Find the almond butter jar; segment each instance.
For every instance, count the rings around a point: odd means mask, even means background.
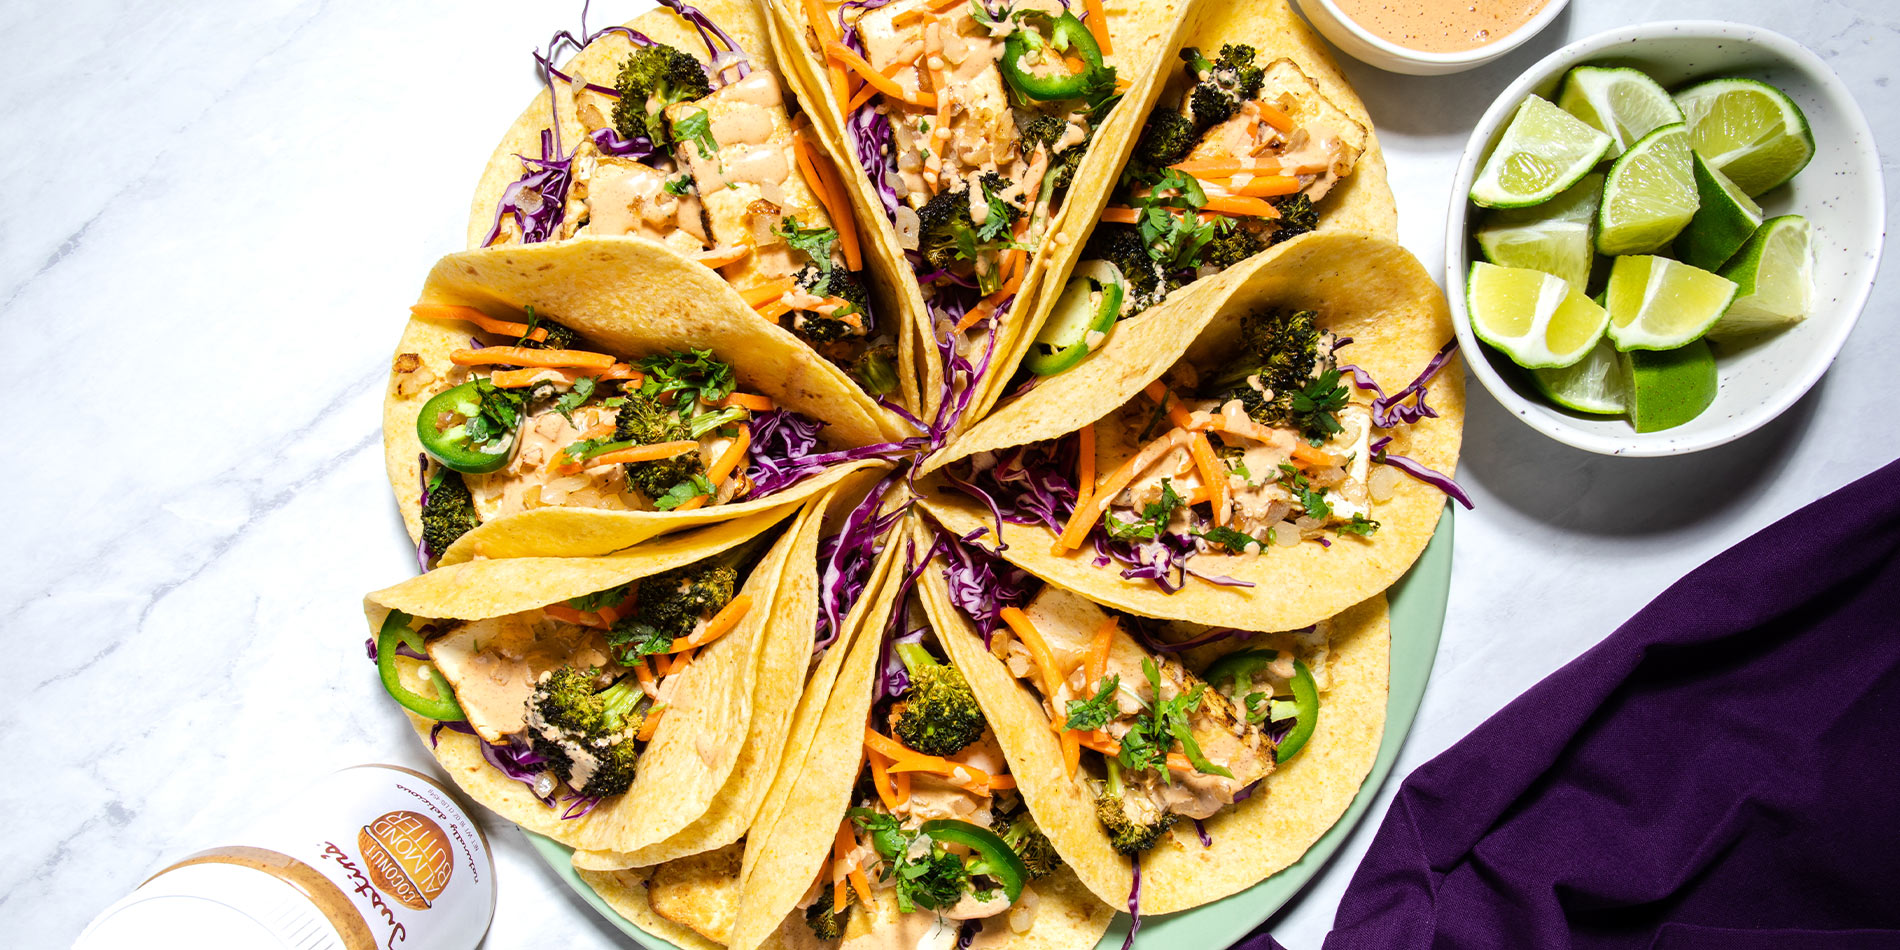
[[[493,858],[480,828],[438,783],[416,771],[388,765],[363,765],[334,772],[294,798],[236,843],[196,853],[154,874],[134,892],[106,909],[78,938],[74,950],[122,950],[129,947],[286,948],[293,950],[472,950],[486,933],[495,905]]]

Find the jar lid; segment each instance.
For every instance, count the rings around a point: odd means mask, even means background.
[[[178,867],[159,875],[108,908],[85,929],[74,944],[74,950],[189,947],[208,950],[344,950],[345,942],[322,912],[303,892],[267,872],[235,864],[209,863]]]

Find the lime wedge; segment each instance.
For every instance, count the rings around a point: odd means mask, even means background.
[[[1788,215],[1767,220],[1720,273],[1738,285],[1737,297],[1724,315],[1709,332],[1713,336],[1727,338],[1788,326],[1803,320],[1811,312],[1813,292],[1810,224],[1800,215]]]
[[[1486,260],[1502,266],[1537,270],[1563,278],[1571,287],[1581,289],[1587,285],[1593,258],[1592,230],[1604,177],[1592,173],[1552,200],[1529,208],[1487,211],[1475,238]]]
[[[1711,167],[1699,153],[1692,158],[1699,206],[1689,224],[1678,237],[1675,244],[1676,256],[1687,264],[1706,270],[1716,270],[1742,246],[1763,222],[1762,208],[1720,172]]]
[[[1603,308],[1560,278],[1531,269],[1503,267],[1478,261],[1472,265],[1467,285],[1467,305],[1474,330],[1481,340],[1503,352],[1521,367],[1534,368],[1567,366],[1583,358],[1602,336],[1608,317]]]
[[[1640,254],[1658,250],[1674,238],[1688,223],[1699,206],[1686,127],[1679,123],[1657,128],[1629,148],[1610,168],[1599,213],[1596,243],[1598,252],[1607,255]]]
[[[1631,387],[1631,419],[1637,432],[1654,432],[1679,426],[1697,417],[1713,403],[1717,390],[1717,370],[1713,355],[1706,341],[1697,340],[1683,347],[1663,352],[1629,352]]]
[[[1543,203],[1572,186],[1595,166],[1611,143],[1610,136],[1587,125],[1543,98],[1532,95],[1521,104],[1492,153],[1485,162],[1471,190],[1471,200],[1480,206],[1514,208]]]
[[[1592,127],[1609,134],[1613,141],[1607,156],[1613,159],[1654,129],[1685,120],[1682,112],[1662,86],[1643,72],[1627,67],[1579,66],[1566,73],[1557,102],[1559,106]]]
[[[1607,339],[1601,340],[1579,361],[1567,367],[1530,370],[1533,382],[1544,396],[1561,407],[1588,414],[1619,415],[1627,411],[1631,395],[1627,356],[1619,353]]]
[[[1812,133],[1800,108],[1779,89],[1756,80],[1735,78],[1706,81],[1679,92],[1674,99],[1685,115],[1693,148],[1750,196],[1759,195],[1789,180],[1809,162],[1815,149]]]
[[[1618,350],[1665,350],[1682,346],[1698,339],[1720,318],[1735,296],[1736,283],[1717,275],[1667,258],[1655,256],[1627,256],[1614,259],[1605,297],[1610,320],[1607,334]]]

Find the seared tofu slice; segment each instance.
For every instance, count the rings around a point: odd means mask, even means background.
[[[648,882],[648,901],[657,914],[691,929],[710,940],[722,944],[728,942],[737,914],[740,894],[739,875],[745,844],[742,840],[719,849],[671,861],[654,868]]]
[[[470,725],[483,740],[496,744],[525,728],[525,704],[540,674],[564,666],[593,666],[615,671],[602,632],[552,620],[539,609],[485,620],[451,622],[446,632],[427,641],[429,657],[452,687]]]
[[[833,227],[829,217],[799,169],[794,143],[794,132],[775,72],[754,68],[746,78],[729,84],[704,98],[669,106],[666,112],[679,138],[677,153],[694,178],[714,245],[747,245],[756,252],[725,270],[736,286],[745,288],[794,274],[808,262],[802,253],[793,250],[774,232],[786,217],[795,217],[801,228]],[[704,121],[711,143],[684,133]]]

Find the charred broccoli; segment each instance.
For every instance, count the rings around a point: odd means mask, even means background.
[[[1266,425],[1292,427],[1322,435],[1337,429],[1320,418],[1343,406],[1343,392],[1329,352],[1322,351],[1327,336],[1315,325],[1316,312],[1308,310],[1293,311],[1269,308],[1250,312],[1242,317],[1240,346],[1242,354],[1222,370],[1202,380],[1201,394],[1221,400],[1240,399],[1250,417]]]
[[[1128,315],[1138,313],[1161,301],[1173,287],[1170,276],[1159,262],[1150,255],[1147,244],[1136,227],[1122,224],[1101,224],[1096,227],[1086,243],[1082,256],[1083,260],[1103,260],[1113,264],[1120,270],[1126,283]]]
[[[615,440],[645,445],[693,439],[689,425],[674,412],[658,402],[657,398],[634,389],[626,391],[616,418]],[[627,482],[657,502],[676,485],[704,474],[704,463],[697,452],[687,452],[671,458],[624,464]]]
[[[1255,48],[1245,44],[1226,44],[1222,48],[1218,62],[1209,62],[1197,48],[1190,47],[1182,50],[1180,54],[1196,83],[1189,95],[1189,108],[1196,126],[1203,131],[1232,117],[1243,103],[1258,96],[1264,81],[1264,70],[1254,64]]]
[[[1068,123],[1062,118],[1050,114],[1034,113],[1024,122],[1019,115],[1017,126],[1023,152],[1027,153],[1037,145],[1048,147],[1053,151],[1056,143],[1063,137]]]
[[[820,940],[837,940],[842,938],[849,915],[850,908],[855,899],[853,888],[845,888],[845,905],[833,911],[833,887],[826,886],[820,888],[820,897],[806,909],[805,922]]]
[[[1006,818],[997,819],[991,830],[1004,840],[1023,862],[1031,880],[1037,880],[1053,872],[1061,863],[1061,858],[1026,808]]]
[[[872,395],[880,395],[894,391],[899,385],[895,369],[897,350],[893,345],[886,344],[867,348],[850,367],[851,374],[865,392]]]
[[[526,311],[529,319],[530,330],[519,340],[517,345],[531,349],[546,349],[561,350],[575,348],[580,338],[577,332],[557,322],[535,314],[533,308],[529,307]],[[530,338],[535,328],[547,331],[545,338],[538,341]]]
[[[838,266],[822,268],[815,264],[808,264],[793,277],[797,286],[814,296],[842,298],[850,304],[829,314],[812,311],[798,311],[793,320],[792,327],[800,336],[813,343],[821,343],[866,336],[870,331],[868,316],[869,293],[858,274]]]
[[[1125,856],[1135,856],[1154,847],[1179,818],[1178,814],[1163,809],[1144,794],[1128,795],[1122,782],[1119,764],[1112,757],[1107,762],[1108,780],[1096,804],[1098,820],[1110,836],[1112,846],[1116,852]]]
[[[736,568],[715,560],[676,568],[641,580],[638,585],[636,605],[632,613],[618,621],[607,633],[608,644],[617,649],[622,664],[638,663],[643,655],[669,651],[673,641],[691,634],[699,622],[718,612],[733,598],[738,579]]]
[[[560,779],[584,797],[603,797],[624,792],[634,779],[639,753],[635,737],[645,717],[642,705],[645,694],[631,676],[600,689],[602,669],[565,667],[542,673],[528,699],[526,717],[533,751],[544,758]]]
[[[1036,145],[1044,146],[1050,154],[1045,176],[1051,188],[1058,189],[1066,188],[1072,181],[1074,174],[1086,152],[1087,140],[1057,151],[1057,144],[1067,135],[1070,124],[1066,119],[1051,115],[1039,114],[1019,125],[1019,133],[1025,154]]]
[[[921,644],[904,643],[897,646],[898,655],[909,675],[910,684],[901,702],[893,708],[891,725],[894,735],[907,746],[927,755],[946,756],[955,754],[982,736],[988,725],[971,688],[959,670],[934,658]]]
[[[1278,226],[1270,235],[1269,244],[1276,244],[1313,230],[1318,226],[1318,215],[1305,193],[1296,193],[1276,200],[1274,204],[1279,213]]]
[[[987,172],[975,184],[937,194],[919,210],[919,250],[934,269],[947,269],[962,261],[975,261],[983,250],[1008,244],[1012,226],[1021,215],[1022,210],[999,196],[1011,186],[1008,181],[994,172]],[[970,187],[980,187],[987,210],[984,222],[979,226],[972,217]]]
[[[638,48],[624,63],[614,83],[618,98],[611,117],[616,131],[622,139],[647,138],[656,148],[672,141],[672,132],[664,116],[665,107],[674,103],[702,98],[711,93],[710,81],[703,66],[690,55],[676,48],[661,43]]]
[[[1192,120],[1170,109],[1160,108],[1150,115],[1139,136],[1133,156],[1134,161],[1153,168],[1162,168],[1182,161],[1192,152],[1199,139],[1199,132]]]
[[[457,539],[480,524],[480,517],[474,505],[471,494],[460,474],[445,468],[439,468],[428,484],[427,498],[421,509],[422,535],[425,548],[431,558],[438,557]]]
[[[1265,249],[1268,245],[1249,229],[1234,223],[1229,219],[1202,250],[1201,264],[1224,270]]]

